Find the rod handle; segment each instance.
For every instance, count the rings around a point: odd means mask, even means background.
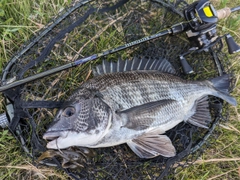
[[[227,7],[219,10],[217,10],[217,15],[218,19],[224,19],[228,17],[231,13],[231,9]]]

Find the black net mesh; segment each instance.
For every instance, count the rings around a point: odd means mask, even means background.
[[[45,150],[46,143],[42,137],[55,115],[59,106],[74,90],[91,77],[91,68],[103,59],[117,60],[118,58],[129,59],[136,55],[155,57],[164,57],[172,63],[182,78],[196,80],[219,76],[222,72],[231,73],[229,62],[226,56],[221,51],[221,42],[217,43],[210,52],[195,53],[186,57],[196,73],[189,75],[184,75],[178,57],[189,49],[189,43],[184,33],[174,36],[167,36],[150,41],[114,54],[109,55],[92,62],[39,79],[3,92],[5,96],[14,106],[14,116],[9,127],[19,140],[26,153],[33,158],[33,162],[37,165],[57,166],[65,171],[72,177],[82,179],[113,179],[117,178],[126,179],[172,179],[184,167],[195,161],[208,145],[208,139],[220,119],[224,119],[227,115],[227,106],[220,100],[214,97],[210,97],[210,106],[212,121],[209,125],[209,129],[198,128],[189,124],[181,123],[166,133],[170,138],[177,151],[177,155],[171,158],[159,157],[147,160],[138,158],[125,144],[114,147],[95,149],[89,149],[73,147],[63,151],[48,151],[40,162],[36,160]],[[174,24],[184,21],[182,11],[187,4],[185,1],[154,0],[150,1],[144,0],[113,0],[109,1],[101,0],[90,1],[86,0],[73,3],[71,7],[67,8],[45,28],[16,54],[7,65],[3,73],[2,82],[25,78],[86,56],[101,52],[155,33],[168,28]],[[214,60],[213,55],[218,56],[218,61]]]

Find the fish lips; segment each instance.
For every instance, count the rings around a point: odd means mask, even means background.
[[[51,131],[49,132],[44,133],[43,138],[43,139],[48,140],[53,140],[59,138],[62,134],[61,130],[60,132],[58,131]]]
[[[52,149],[57,149],[58,147],[57,143],[58,139],[63,139],[67,137],[68,132],[66,131],[48,131],[50,132],[46,132],[43,136],[43,139],[48,140],[50,141],[47,144],[47,148]]]

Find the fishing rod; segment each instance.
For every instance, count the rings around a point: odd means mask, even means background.
[[[216,35],[216,24],[219,19],[227,18],[231,13],[240,10],[240,6],[230,9],[231,8],[226,8],[216,11],[212,5],[208,0],[201,0],[189,5],[183,12],[185,17],[186,21],[174,25],[170,28],[159,32],[153,35],[148,36],[120,46],[95,54],[79,59],[67,64],[60,66],[32,76],[17,80],[17,78],[15,77],[2,82],[2,86],[0,88],[0,92],[10,89],[15,87],[47,76],[53,74],[63,71],[87,62],[92,61],[104,56],[135,46],[144,42],[152,40],[163,36],[170,35],[174,35],[182,32],[186,32],[188,38],[192,46],[189,51],[179,56],[183,69],[184,73],[188,74],[194,72],[184,57],[189,54],[193,51],[199,52],[202,51],[208,51],[218,40],[222,38]],[[226,35],[226,39],[228,46],[229,52],[230,54],[235,53],[240,51],[240,46],[237,45],[230,34]]]
[[[24,84],[37,79],[42,78],[55,73],[60,72],[87,62],[90,61],[95,60],[101,57],[120,51],[147,41],[151,40],[170,34],[176,34],[177,32],[181,32],[187,27],[187,23],[181,23],[176,25],[175,25],[169,29],[160,32],[153,35],[148,36],[123,45],[121,45],[115,48],[104,51],[103,52],[92,55],[82,58],[70,63],[60,66],[32,76],[22,79],[14,81],[14,79],[7,80],[4,85],[0,87],[0,92],[4,91],[11,88]]]

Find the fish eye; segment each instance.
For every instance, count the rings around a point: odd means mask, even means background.
[[[66,108],[65,108],[62,114],[63,116],[67,117],[71,117],[75,112],[75,108],[73,107],[68,107]]]

